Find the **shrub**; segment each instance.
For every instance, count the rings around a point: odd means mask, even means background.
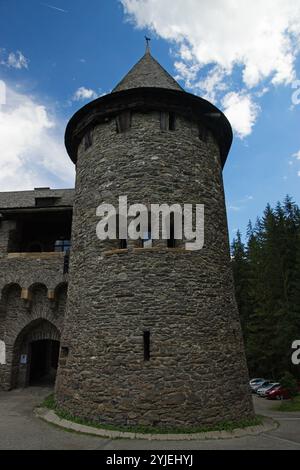
[[[293,375],[289,372],[285,372],[285,373],[281,379],[280,382],[281,386],[288,391],[292,399],[293,398],[298,394],[298,386],[297,381]]]

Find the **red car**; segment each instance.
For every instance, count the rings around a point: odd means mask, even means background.
[[[270,400],[275,399],[279,400],[282,399],[289,399],[291,398],[288,390],[285,389],[281,386],[279,386],[274,388],[268,392],[266,392],[266,398]],[[298,392],[300,392],[300,386],[298,386]]]

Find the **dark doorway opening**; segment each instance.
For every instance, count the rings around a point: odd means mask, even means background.
[[[49,385],[54,384],[58,365],[59,352],[59,348],[60,344],[59,341],[49,340],[39,340],[31,343],[30,346],[31,347],[30,362],[29,385]]]

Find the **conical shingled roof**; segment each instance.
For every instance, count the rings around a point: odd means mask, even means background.
[[[184,91],[183,89],[174,79],[152,56],[148,48],[147,49],[144,55],[113,90],[112,92],[117,92],[133,88],[148,87],[165,88],[180,91]]]

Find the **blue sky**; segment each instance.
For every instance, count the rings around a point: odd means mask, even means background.
[[[144,52],[144,33],[152,37],[152,54],[189,91],[210,99],[226,113],[233,125],[235,138],[224,172],[224,178],[230,235],[238,228],[245,232],[247,222],[261,214],[268,201],[273,205],[288,193],[300,204],[300,104],[291,100],[300,75],[300,6],[289,0],[240,0],[233,8],[233,2],[226,0],[108,0],[55,0],[47,2],[36,0],[0,0],[0,79],[6,85],[5,103],[0,100],[0,190],[30,189],[35,186],[70,187],[74,184],[74,172],[63,146],[63,137],[65,125],[74,112],[96,96],[109,92]]]

